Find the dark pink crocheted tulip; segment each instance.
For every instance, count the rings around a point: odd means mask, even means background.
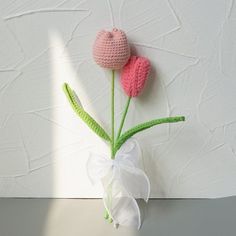
[[[124,67],[121,73],[121,84],[124,90],[129,97],[135,97],[139,95],[143,88],[148,77],[148,75],[150,71],[151,66],[149,61],[146,57],[131,56],[128,62]]]
[[[130,56],[130,49],[127,38],[125,34],[122,30],[114,29],[111,32],[103,30],[98,33],[95,42],[93,46],[93,56],[96,63],[102,67],[112,69],[121,69],[127,62]]]

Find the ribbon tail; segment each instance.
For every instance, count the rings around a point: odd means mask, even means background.
[[[119,180],[114,179],[107,187],[104,194],[103,201],[105,207],[109,214],[112,218],[115,225],[117,224],[119,225],[135,227],[135,228],[140,229],[141,225],[141,219],[140,210],[138,205],[134,197],[127,192],[125,188],[122,185]]]
[[[125,143],[118,152],[116,158],[119,162],[120,170],[120,177],[122,184],[125,188],[130,194],[132,196],[136,198],[141,198],[145,200],[147,202],[149,198],[150,194],[150,183],[149,179],[145,173],[140,167],[140,162],[142,154],[141,148],[139,145],[138,141],[136,139],[132,138]]]
[[[150,183],[149,179],[143,170],[140,169],[135,167],[122,166],[121,170],[120,171],[120,176],[122,183],[122,184],[132,196],[136,198],[139,198],[144,199],[147,203],[150,195]]]

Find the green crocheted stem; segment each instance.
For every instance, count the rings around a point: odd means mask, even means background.
[[[104,129],[84,110],[81,106],[77,103],[74,91],[71,89],[67,83],[64,83],[63,86],[63,90],[71,106],[77,115],[86,123],[88,127],[94,131],[98,136],[107,141],[111,142],[111,139]]]
[[[118,140],[121,134],[125,120],[127,114],[131,99],[131,97],[128,97],[128,98],[125,108],[122,118],[120,126],[118,132],[116,140]]]
[[[153,127],[153,126],[165,123],[171,123],[185,121],[185,117],[183,116],[179,116],[175,117],[172,117],[162,118],[143,123],[136,126],[127,131],[122,135],[120,137],[117,141],[115,147],[115,153],[116,153],[125,141],[137,133],[149,128]]]
[[[105,208],[104,217],[104,219],[107,219],[105,220],[109,219],[109,214]]]
[[[104,218],[104,219],[108,221],[110,223],[114,222],[113,221],[113,220],[107,211],[105,209]]]
[[[115,142],[114,138],[115,134],[114,135],[115,123],[114,117],[115,113],[114,115],[115,111],[114,113],[115,106],[114,95],[115,79],[115,70],[112,70],[112,77],[111,94],[111,127],[112,125],[111,130],[111,158],[114,159],[114,148]]]

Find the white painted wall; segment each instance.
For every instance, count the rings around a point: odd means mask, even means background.
[[[108,71],[104,71],[95,64],[91,55],[91,48],[97,31],[104,28],[110,29],[114,26],[124,29],[137,53],[149,57],[152,63],[153,71],[144,93],[131,104],[131,108],[127,121],[126,129],[142,121],[172,115],[186,115],[187,122],[160,126],[137,135],[144,151],[143,160],[146,171],[151,181],[152,197],[222,197],[236,194],[236,10],[236,3],[232,0],[73,0],[18,0],[14,1],[0,0],[0,172],[0,197],[102,197],[101,185],[93,187],[87,178],[86,169],[86,161],[90,152],[107,153],[108,147],[89,130],[75,115],[69,106],[61,89],[61,84],[65,81],[71,84],[78,94],[83,106],[109,130],[109,109],[110,75]],[[118,124],[126,98],[121,89],[117,77],[116,92],[116,120]]]

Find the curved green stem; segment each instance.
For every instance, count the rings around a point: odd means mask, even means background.
[[[121,134],[125,119],[127,114],[131,99],[131,97],[128,97],[128,98],[125,108],[122,118],[120,126],[118,132],[116,140],[118,140]]]
[[[115,79],[115,70],[112,70],[112,78],[111,95],[111,158],[114,159],[114,148],[115,144],[114,139],[114,129],[115,125],[114,114],[114,103],[115,103],[114,99],[114,95]]]

